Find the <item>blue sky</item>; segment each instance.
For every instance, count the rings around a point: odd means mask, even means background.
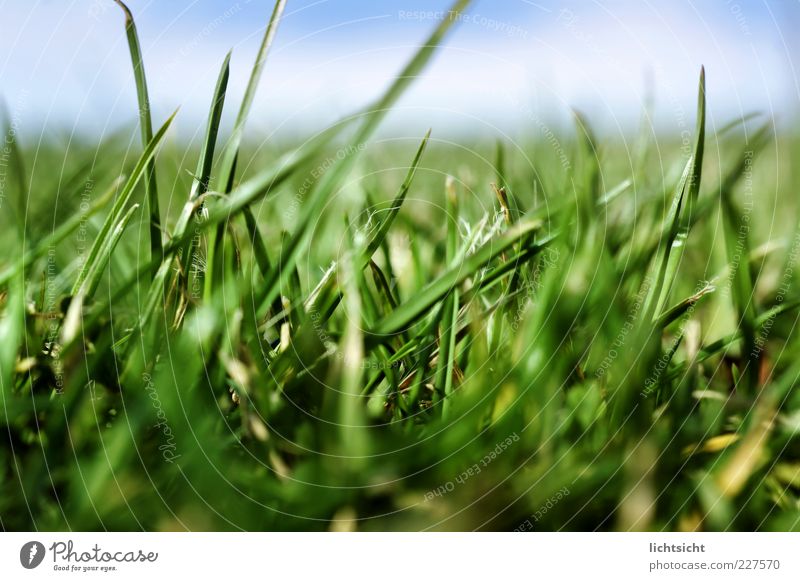
[[[554,124],[567,118],[572,107],[582,110],[600,129],[626,131],[638,121],[648,82],[654,89],[658,126],[680,132],[693,124],[697,73],[701,64],[706,65],[711,122],[720,125],[743,113],[758,109],[779,119],[797,118],[799,98],[797,64],[800,3],[793,1],[704,0],[567,2],[512,0],[478,0],[450,35],[444,48],[387,121],[389,130],[416,133],[430,126],[443,132],[512,133],[541,120]],[[450,2],[396,1],[290,0],[255,103],[252,130],[283,133],[310,130],[359,108],[380,93],[434,26]],[[135,92],[120,10],[109,0],[0,0],[0,93],[23,130],[108,131],[135,121]],[[229,48],[233,48],[229,103],[237,104],[273,4],[259,0],[218,1],[129,0],[129,5],[137,20],[157,121],[180,105],[179,131],[190,136],[202,128],[220,62]]]

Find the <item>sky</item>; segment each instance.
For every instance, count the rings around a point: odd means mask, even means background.
[[[432,126],[436,132],[500,135],[535,125],[562,123],[577,108],[601,131],[624,132],[636,127],[648,94],[654,97],[656,126],[679,133],[693,127],[698,72],[706,65],[710,123],[716,127],[751,111],[760,111],[785,124],[798,118],[800,91],[798,76],[800,1],[761,0],[579,1],[477,0],[446,38],[445,45],[386,121],[386,131],[418,133]],[[399,1],[289,0],[257,96],[248,131],[284,135],[315,130],[363,107],[380,94],[449,9],[449,1]],[[24,136],[55,132],[95,134],[132,126],[136,119],[136,96],[121,11],[111,0],[0,0],[0,97]],[[202,131],[220,64],[229,49],[233,51],[226,123],[231,124],[273,4],[262,0],[214,1],[128,0],[139,30],[156,125],[179,106],[178,133],[192,137]]]

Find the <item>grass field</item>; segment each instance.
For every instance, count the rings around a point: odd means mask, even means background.
[[[465,145],[437,139],[437,128],[413,141],[375,136],[382,120],[431,59],[454,20],[443,20],[375,105],[294,144],[271,143],[256,151],[245,138],[246,121],[285,1],[278,0],[242,104],[225,101],[230,61],[224,54],[201,148],[169,140],[170,119],[152,119],[135,23],[125,21],[140,98],[140,138],[132,143],[123,134],[68,146],[55,136],[34,150],[6,119],[0,161],[2,225],[0,352],[0,526],[7,530],[791,530],[800,527],[800,369],[798,333],[800,232],[797,227],[800,146],[764,114],[712,125],[704,103],[714,77],[699,73],[696,125],[688,140],[644,130],[628,143],[605,142],[577,112],[573,132],[535,130],[521,143],[479,139]],[[237,117],[231,134],[218,131],[223,114]]]

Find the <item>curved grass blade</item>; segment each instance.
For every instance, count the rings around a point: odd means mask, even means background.
[[[398,304],[397,300],[394,296],[386,276],[380,268],[374,261],[370,260],[369,264],[375,285],[384,303],[384,310],[387,311],[396,308]]]
[[[139,204],[133,204],[120,219],[109,235],[90,267],[83,282],[77,290],[73,289],[72,295],[73,299],[68,309],[62,326],[60,340],[62,344],[71,344],[76,338],[81,325],[81,317],[83,313],[83,305],[86,298],[93,296],[114,250],[121,237],[134,214],[139,209]]]
[[[126,5],[120,0],[114,0],[125,13],[125,26],[137,90],[142,145],[146,147],[153,139],[153,133],[150,104],[142,55],[136,27],[132,14]],[[149,206],[150,220],[150,243],[152,256],[160,256],[162,248],[160,214],[155,165],[154,160],[150,159],[147,165],[145,184],[147,200]]]
[[[782,302],[765,311],[755,319],[756,334],[760,332],[768,325],[772,325],[777,317],[800,308],[800,298],[794,298]],[[742,330],[739,328],[734,332],[719,339],[701,348],[701,349],[695,361],[699,363],[707,360],[712,357],[721,353],[726,349],[738,341],[742,339]],[[672,380],[682,375],[687,367],[686,363],[677,366],[666,374],[666,379]]]
[[[210,211],[206,219],[197,227],[197,231],[202,231],[215,225],[221,224],[247,209],[252,202],[275,189],[293,174],[295,170],[320,148],[325,141],[304,151],[297,150],[287,155],[278,163],[237,188]],[[164,250],[164,255],[148,292],[139,320],[139,327],[144,328],[156,310],[163,295],[166,278],[171,269],[171,257],[194,239],[197,233],[187,231],[188,222],[202,202],[202,196],[191,202],[187,202],[175,230],[175,234]]]
[[[371,234],[365,250],[361,259],[363,268],[369,265],[373,270],[373,275],[376,276],[375,268],[380,277],[376,279],[376,285],[381,293],[385,295],[388,293],[388,299],[393,309],[396,305],[387,280],[383,273],[374,263],[371,258],[374,253],[385,244],[386,236],[402,205],[409,189],[430,135],[430,129],[423,139],[412,161],[404,180],[391,204],[387,210],[387,214]],[[338,269],[335,263],[328,272],[325,277],[331,277]],[[319,292],[320,285],[329,283],[322,281],[319,286],[309,298]],[[390,264],[387,252],[386,262]],[[272,311],[279,312],[274,306]],[[277,301],[277,297],[273,302]]]

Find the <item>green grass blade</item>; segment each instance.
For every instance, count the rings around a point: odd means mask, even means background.
[[[139,209],[139,204],[133,204],[119,220],[109,233],[109,235],[92,264],[80,288],[72,294],[81,294],[87,297],[92,297],[100,281],[103,272],[110,259],[113,252],[127,226],[134,214]]]
[[[189,198],[190,203],[194,202],[208,191],[213,162],[215,148],[228,85],[231,54],[230,50],[223,61],[216,84],[206,128],[206,132]],[[181,271],[183,275],[181,279],[181,285],[184,292],[190,276],[190,270],[195,261],[195,255],[198,249],[198,241],[194,236],[188,250],[183,257]],[[185,220],[179,220],[172,237],[183,236],[189,223],[188,215]],[[190,214],[200,218],[200,208],[195,209],[193,203]]]
[[[677,188],[665,222],[669,226],[666,235],[662,240],[661,252],[657,255],[656,272],[656,280],[649,290],[643,311],[644,320],[656,319],[661,314],[668,299],[681,260],[692,222],[692,209],[699,193],[704,149],[706,108],[705,71],[701,69],[698,93],[698,107],[695,145]]]
[[[380,336],[390,336],[404,329],[422,316],[436,303],[469,277],[475,276],[478,270],[533,232],[540,228],[541,222],[534,222],[522,221],[501,235],[487,242],[473,254],[468,256],[461,262],[452,266],[436,280],[421,290],[410,300],[402,305],[379,323],[373,334]]]
[[[247,119],[250,113],[269,50],[274,40],[287,0],[277,0],[268,24],[256,57],[232,133],[227,142],[224,149],[219,178],[219,183],[223,187],[232,182],[232,176],[235,170],[236,162],[241,144]]]
[[[236,189],[211,211],[205,221],[197,227],[201,231],[221,223],[236,215],[257,199],[276,190],[280,186],[328,140],[306,148],[301,148],[289,153],[275,164]],[[176,227],[176,231],[183,230],[184,234],[180,236],[174,236],[164,248],[164,257],[152,258],[149,262],[141,264],[131,276],[122,284],[119,293],[114,295],[114,299],[119,299],[139,280],[148,272],[157,272],[158,268],[191,242],[196,232],[189,232],[184,228]],[[198,198],[194,203],[187,202],[179,220],[186,224],[198,207],[202,198]]]
[[[386,215],[380,223],[374,234],[369,241],[365,255],[365,261],[369,260],[382,244],[392,226],[393,222],[403,203],[409,190],[418,166],[431,134],[431,130],[429,129],[422,141],[410,165],[407,173],[395,197],[386,211]]]
[[[707,284],[695,293],[681,301],[660,315],[656,321],[658,328],[664,328],[680,318],[684,314],[691,309],[705,296],[713,292],[717,289],[711,284]]]
[[[398,303],[396,298],[394,296],[386,275],[374,261],[370,260],[369,264],[375,285],[384,303],[384,311],[392,310],[396,308]]]
[[[435,384],[438,397],[442,403],[442,417],[446,418],[449,414],[449,410],[452,402],[449,398],[452,393],[455,362],[455,353],[459,306],[459,289],[455,287],[445,300],[444,310],[439,339],[439,351]],[[452,264],[456,260],[458,248],[458,216],[459,208],[452,177],[448,176],[445,187],[446,202],[445,206],[447,215],[446,258],[448,264]]]
[[[340,452],[343,456],[345,470],[356,472],[362,471],[369,452],[370,444],[367,434],[367,422],[365,414],[364,398],[361,394],[365,352],[362,325],[362,304],[356,278],[363,276],[363,272],[357,263],[357,256],[364,250],[352,248],[346,260],[342,262],[343,270],[344,299],[348,316],[345,332],[341,342],[341,390],[328,390],[336,394],[338,402],[337,422],[339,429],[339,439]]]
[[[153,139],[153,132],[150,103],[142,55],[137,31],[134,19],[128,7],[120,0],[114,0],[124,12],[126,33],[132,62],[137,91],[137,95],[142,146],[146,147]],[[162,247],[160,214],[155,163],[152,159],[147,164],[145,184],[147,201],[149,208],[150,222],[149,227],[151,252],[151,256],[160,256]]]
[[[250,113],[269,50],[273,43],[287,0],[277,0],[258,51],[232,133],[225,146],[222,156],[219,183],[224,192],[230,192],[233,186],[240,148],[247,119]],[[267,272],[271,266],[266,248],[258,228],[252,211],[249,207],[244,209],[245,218],[251,244],[253,244],[254,252],[259,269],[263,273]],[[224,232],[224,226],[220,225],[209,242],[209,265],[212,275],[221,268],[220,259],[217,250]]]
[[[142,154],[122,190],[117,197],[90,250],[85,263],[74,284],[72,294],[76,293],[85,280],[97,259],[101,249],[107,242],[112,228],[119,220],[139,181],[152,161],[163,139],[177,112],[176,110],[168,119],[146,146]]]
[[[208,191],[216,143],[222,114],[225,102],[230,69],[231,52],[229,51],[223,60],[215,87],[212,103],[207,122],[206,131],[190,196],[190,200],[194,200]]]

